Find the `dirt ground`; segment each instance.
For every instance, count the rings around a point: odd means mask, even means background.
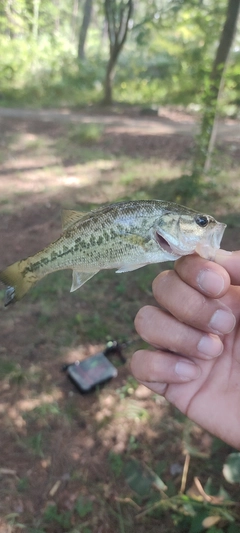
[[[93,354],[102,349],[109,337],[133,341],[125,351],[127,362],[133,350],[141,344],[134,330],[133,320],[139,306],[152,301],[151,280],[160,268],[153,265],[147,273],[116,280],[115,274],[101,275],[88,284],[81,294],[69,295],[70,276],[61,273],[45,282],[21,303],[6,309],[1,306],[0,357],[1,361],[0,400],[0,533],[10,533],[22,530],[35,533],[71,531],[90,533],[149,531],[161,533],[176,530],[169,516],[164,519],[149,518],[147,524],[136,519],[145,500],[132,503],[132,494],[116,461],[119,454],[138,459],[149,465],[161,465],[165,483],[171,482],[179,486],[186,452],[182,439],[182,421],[165,402],[131,380],[128,363],[119,367],[118,377],[99,391],[86,396],[80,395],[61,369],[62,365]],[[31,255],[59,236],[61,229],[61,207],[80,209],[124,197],[129,173],[123,182],[119,177],[118,156],[149,159],[158,158],[178,165],[187,161],[193,147],[193,135],[196,130],[195,118],[181,111],[161,110],[158,117],[144,117],[137,114],[103,114],[94,110],[90,113],[8,110],[0,109],[0,269],[25,256]],[[104,128],[102,136],[85,151],[67,151],[63,141],[67,123],[97,124]],[[227,155],[235,154],[233,166],[238,167],[240,159],[240,123],[228,121],[221,125],[219,139]],[[240,245],[239,227],[229,227],[223,245],[228,249],[238,249]],[[189,429],[201,444],[199,453],[208,455],[212,439],[197,427]],[[191,472],[191,476],[202,469],[199,457]],[[172,464],[178,464],[179,474],[171,474]],[[55,515],[49,515],[47,508],[55,508]],[[229,449],[223,445],[219,457]]]

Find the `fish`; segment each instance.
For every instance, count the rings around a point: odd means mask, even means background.
[[[226,225],[215,220],[212,216],[198,212],[177,204],[160,200],[136,200],[110,204],[86,213],[70,210],[63,210],[62,217],[62,236],[34,255],[16,262],[0,272],[0,279],[6,286],[4,305],[6,306],[19,300],[42,278],[52,272],[65,269],[72,269],[72,284],[70,292],[75,291],[101,270],[106,269],[115,269],[117,273],[122,273],[135,270],[149,264],[167,261],[174,261],[183,256],[196,252],[206,258],[214,259],[214,253],[219,247]]]

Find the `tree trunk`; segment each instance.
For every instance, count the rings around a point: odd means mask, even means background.
[[[113,80],[114,68],[117,60],[117,56],[115,59],[111,58],[110,59],[108,63],[106,73],[104,85],[104,95],[103,102],[102,100],[103,105],[111,105],[112,103],[112,84]]]
[[[60,25],[60,1],[58,0],[54,0],[55,9],[54,24],[54,34],[57,38],[58,33],[59,35]]]
[[[77,36],[77,31],[79,12],[79,0],[73,0],[72,10],[71,17],[71,34],[70,38],[71,42],[76,42]]]
[[[210,86],[206,91],[204,99],[204,110],[201,123],[201,128],[196,150],[194,161],[194,166],[193,175],[200,176],[205,169],[208,170],[210,166],[210,157],[214,147],[214,128],[216,134],[216,118],[218,102],[221,88],[223,84],[223,75],[235,33],[239,12],[240,4],[240,0],[228,0],[228,3],[225,22],[221,33],[220,40],[215,59],[213,63],[212,71],[210,75]]]
[[[39,16],[40,0],[34,0],[33,9],[33,27],[32,34],[33,32],[33,37],[37,42],[38,37],[39,25]]]
[[[118,7],[117,3],[113,0],[105,0],[104,5],[106,18],[108,26],[109,46],[110,53],[106,71],[104,86],[104,97],[102,101],[103,105],[112,105],[112,82],[114,73],[114,69],[119,55],[127,38],[128,26],[129,20],[132,14],[133,8],[133,0],[128,0],[127,4],[122,1]]]
[[[85,47],[88,29],[90,24],[91,18],[93,0],[85,0],[83,17],[82,24],[80,30],[79,36],[78,51],[78,59],[82,60],[83,59],[85,58]]]

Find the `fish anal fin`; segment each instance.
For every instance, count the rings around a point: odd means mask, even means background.
[[[65,210],[65,208],[62,212],[62,226],[63,230],[65,230],[80,220],[86,213],[84,213],[72,210]]]
[[[100,271],[98,270],[97,270],[93,272],[84,272],[77,270],[74,269],[73,271],[72,278],[72,285],[70,291],[71,292],[73,292],[79,288],[96,274]]]
[[[136,270],[143,267],[147,265],[149,263],[143,263],[141,264],[134,265],[132,264],[125,264],[121,265],[119,269],[115,272],[118,273],[122,273]]]

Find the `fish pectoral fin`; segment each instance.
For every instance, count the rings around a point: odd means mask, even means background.
[[[65,230],[69,228],[72,225],[80,220],[86,213],[84,213],[72,210],[65,210],[65,208],[62,212],[62,226],[63,230]]]
[[[143,263],[139,264],[127,264],[121,265],[119,269],[115,272],[118,273],[122,273],[136,270],[137,269],[141,268],[147,265],[149,263]]]
[[[73,292],[79,288],[86,282],[99,272],[99,270],[97,270],[93,272],[84,272],[77,270],[74,269],[73,271],[72,278],[72,285],[70,291],[71,292]]]

